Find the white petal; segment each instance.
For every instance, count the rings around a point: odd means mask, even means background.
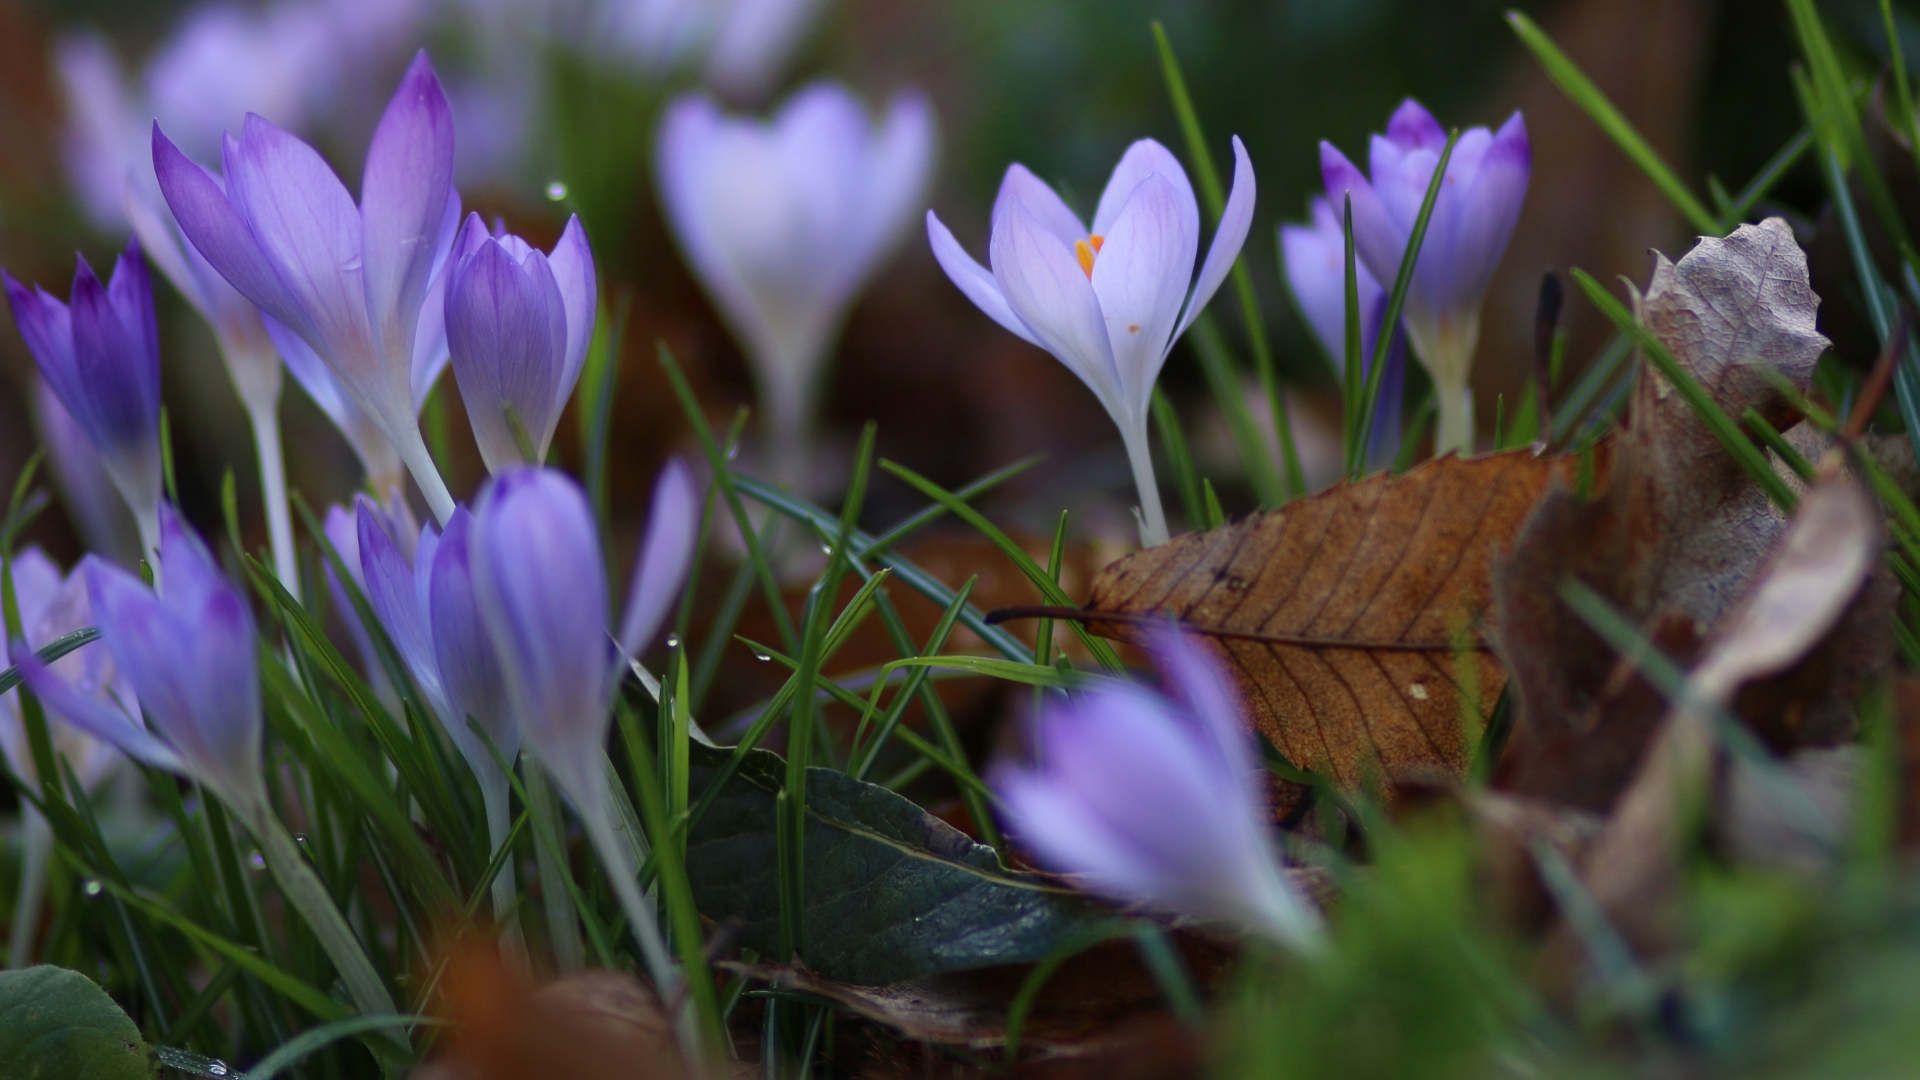
[[[1197,232],[1198,208],[1189,180],[1178,161],[1163,145],[1152,139],[1142,139],[1131,145],[1117,165],[1104,191],[1095,213],[1091,232],[1104,236],[1113,225],[1128,198],[1146,176],[1156,174],[1163,176],[1172,184],[1194,217]]]
[[[1093,267],[1091,283],[1102,313],[1129,419],[1144,418],[1152,389],[1190,284],[1198,248],[1198,221],[1186,214],[1181,192],[1157,172],[1142,180],[1116,216]]]
[[[1122,395],[1111,348],[1096,295],[1070,248],[1017,201],[1009,203],[997,217],[990,245],[992,268],[1003,294],[1015,314],[1032,329],[1039,343],[1086,382],[1118,422],[1127,416],[1127,403]]]
[[[1254,209],[1256,186],[1250,160],[1239,138],[1235,135],[1233,142],[1235,157],[1235,173],[1220,225],[1216,232],[1185,313],[1173,338],[1177,339],[1204,308],[1230,272],[1248,233]]]

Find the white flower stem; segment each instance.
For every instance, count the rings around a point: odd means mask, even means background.
[[[544,768],[533,756],[527,754],[523,771],[529,806],[530,824],[535,834],[536,865],[540,881],[549,947],[558,971],[563,974],[578,972],[585,967],[584,952],[567,883],[568,879],[558,807]]]
[[[501,956],[510,968],[522,974],[530,971],[528,954],[516,907],[517,889],[511,856],[490,884],[494,916],[500,933]],[[486,814],[491,859],[506,841],[511,828],[508,781],[503,771],[490,758],[476,764],[476,773]]]
[[[1472,454],[1475,446],[1475,422],[1471,388],[1465,384],[1450,385],[1436,380],[1434,390],[1437,402],[1438,420],[1435,449],[1436,456],[1458,449],[1462,455]]]
[[[290,514],[284,456],[282,449],[277,403],[276,399],[248,405],[248,410],[255,438],[261,486],[276,577],[296,602],[301,599],[301,591]]]
[[[375,1015],[396,1012],[392,1000],[353,932],[317,875],[306,863],[294,839],[271,810],[263,808],[253,815],[251,825],[266,863],[288,903],[300,914],[334,965],[357,1008],[362,1014]]]
[[[1123,425],[1123,439],[1131,464],[1140,501],[1141,525],[1142,547],[1152,547],[1167,543],[1169,532],[1155,477],[1145,419],[1138,423]]]
[[[33,947],[39,924],[53,843],[50,825],[32,805],[22,800],[22,860],[19,887],[10,936],[7,965],[9,970],[18,970],[31,965]]]
[[[444,527],[449,521],[455,509],[455,503],[429,452],[416,422],[408,425],[399,433],[401,437],[396,443],[396,447],[440,526]]]
[[[160,524],[157,504],[143,507],[130,502],[140,539],[142,557],[147,562],[152,574],[152,582],[155,593],[160,595],[164,590],[159,556],[160,538]]]

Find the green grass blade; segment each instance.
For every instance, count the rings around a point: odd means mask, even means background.
[[[1236,363],[1211,313],[1202,312],[1190,327],[1188,336],[1209,388],[1225,420],[1256,497],[1262,506],[1276,506],[1285,501],[1286,491],[1281,474],[1271,459],[1263,436],[1249,408]]]
[[[1182,501],[1182,506],[1189,528],[1197,528],[1203,519],[1196,474],[1177,411],[1171,401],[1160,388],[1155,386],[1151,403],[1154,422],[1177,489]]]

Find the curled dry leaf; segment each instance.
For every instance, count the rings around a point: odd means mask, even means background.
[[[1666,380],[1644,367],[1606,475],[1591,501],[1560,489],[1546,496],[1495,573],[1495,643],[1514,681],[1518,708],[1515,732],[1500,777],[1503,787],[1596,810],[1607,808],[1632,773],[1651,726],[1644,685],[1623,677],[1617,655],[1558,598],[1561,584],[1571,576],[1595,590],[1662,644],[1687,659],[1687,641],[1705,633],[1733,603],[1785,526],[1785,520]],[[1739,418],[1750,407],[1779,426],[1794,419],[1776,380],[1804,389],[1827,342],[1814,328],[1818,299],[1808,286],[1805,258],[1784,221],[1774,218],[1721,239],[1705,238],[1676,264],[1659,255],[1647,293],[1636,300],[1640,318],[1729,415]],[[1802,739],[1827,742],[1846,735],[1847,716],[1831,712],[1804,718]]]
[[[1490,566],[1556,473],[1570,476],[1574,463],[1519,451],[1470,459],[1443,456],[1400,476],[1380,475],[1122,558],[1097,575],[1087,607],[1089,623],[1101,634],[1136,641],[1154,621],[1172,618],[1210,640],[1235,676],[1259,729],[1295,766],[1329,773],[1341,786],[1355,788],[1376,777],[1395,782],[1464,773],[1482,718],[1489,716],[1506,680],[1502,669],[1486,651],[1480,622],[1490,597]]]
[[[1688,678],[1684,697],[1666,715],[1643,763],[1587,857],[1583,872],[1600,908],[1639,950],[1656,953],[1671,938],[1673,910],[1668,902],[1680,874],[1682,851],[1711,805],[1719,749],[1713,718],[1730,707],[1739,688],[1790,673],[1810,657],[1830,647],[1885,658],[1891,634],[1889,596],[1876,582],[1882,539],[1878,510],[1857,480],[1832,474],[1810,488],[1776,550],[1744,599],[1725,616]],[[1822,818],[1815,788],[1774,763],[1763,763],[1741,785],[1765,785],[1776,812],[1812,841],[1835,824]],[[1572,930],[1562,929],[1558,946],[1564,954],[1573,951]]]

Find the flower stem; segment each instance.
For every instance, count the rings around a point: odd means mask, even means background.
[[[1142,547],[1153,547],[1166,543],[1170,536],[1155,477],[1146,425],[1144,416],[1139,423],[1126,425],[1123,429],[1123,439],[1132,467],[1140,501]]]
[[[34,807],[22,800],[21,812],[23,840],[23,852],[20,881],[9,944],[7,966],[9,970],[18,970],[31,965],[33,947],[39,924],[53,842],[50,825]]]
[[[276,399],[249,406],[248,410],[255,439],[263,498],[276,577],[296,602],[300,599],[300,584],[290,514],[285,467]]]
[[[1436,381],[1434,390],[1438,408],[1438,422],[1435,450],[1437,456],[1457,449],[1464,455],[1473,453],[1475,430],[1471,387],[1463,384],[1451,385]]]
[[[585,967],[584,953],[567,883],[568,873],[562,849],[558,807],[544,768],[529,754],[523,759],[530,822],[535,834],[536,859],[547,925],[548,943],[558,970],[563,974],[580,971]]]
[[[516,911],[517,887],[510,857],[491,883],[491,894],[494,916],[500,932],[500,947],[503,960],[509,967],[522,974],[531,971],[523,932]],[[511,828],[508,784],[506,776],[490,758],[476,764],[475,770],[481,792],[488,828],[490,856],[498,853]]]
[[[288,903],[302,916],[335,967],[359,1011],[371,1015],[396,1012],[392,1000],[352,930],[313,870],[307,865],[297,845],[280,820],[269,810],[263,809],[253,816],[252,829],[261,847],[262,855]]]
[[[394,442],[404,462],[440,526],[444,527],[450,520],[455,508],[455,503],[422,438],[417,422],[411,422],[396,434],[401,437]]]

